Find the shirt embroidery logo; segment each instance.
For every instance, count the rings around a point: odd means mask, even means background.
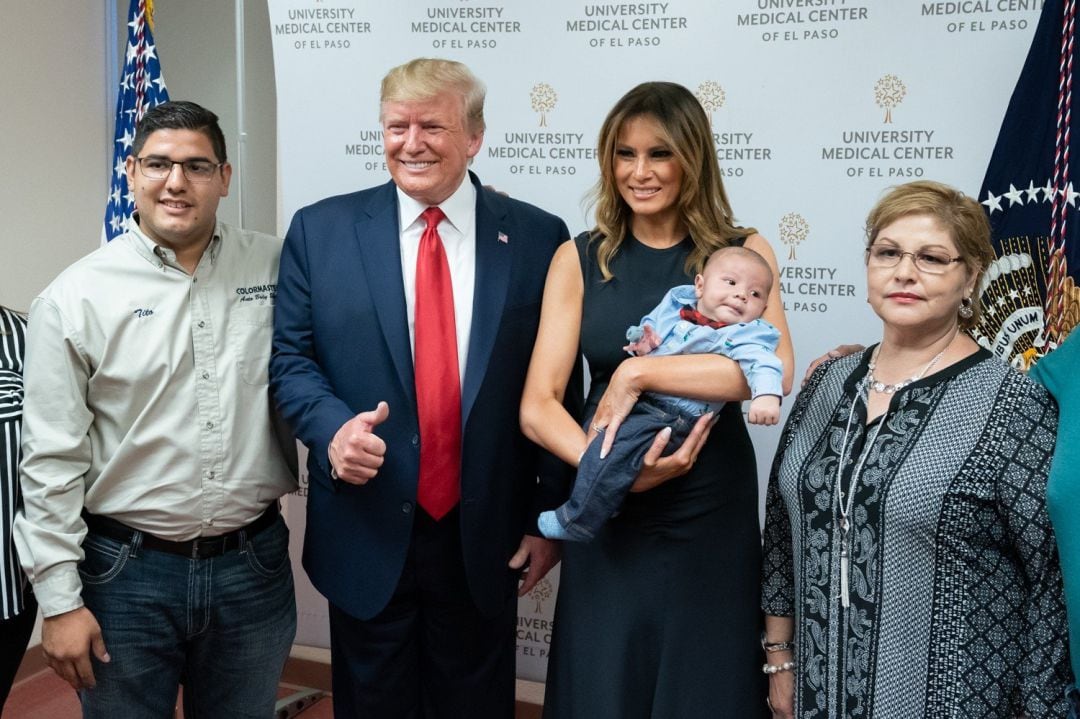
[[[132,314],[137,318],[142,318],[152,316],[154,313],[153,309],[145,308],[139,308],[134,310]]]
[[[237,287],[234,292],[239,296],[241,302],[258,301],[265,302],[268,300],[274,300],[276,296],[276,283],[268,284],[253,285],[245,287]]]

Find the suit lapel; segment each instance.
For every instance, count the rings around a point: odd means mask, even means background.
[[[364,209],[365,215],[355,226],[356,237],[363,261],[363,268],[380,328],[387,344],[398,377],[406,395],[415,403],[415,391],[411,345],[408,332],[408,324],[401,264],[400,239],[397,198],[394,184],[390,181]]]
[[[481,187],[476,176],[470,173],[470,179],[477,188],[476,233],[476,259],[473,310],[462,397],[462,427],[467,426],[468,417],[486,373],[505,304],[511,265],[511,247],[507,237],[508,228],[504,227],[505,212],[496,199],[489,197],[488,192]]]

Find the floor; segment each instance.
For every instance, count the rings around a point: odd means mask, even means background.
[[[79,719],[81,714],[76,693],[46,665],[39,644],[28,651],[0,719]],[[331,719],[333,715],[332,697],[328,695],[331,684],[330,668],[328,664],[315,658],[290,657],[286,664],[278,690],[279,709],[275,719]],[[516,683],[516,704],[515,719],[541,719],[544,687],[541,683],[518,679]],[[326,691],[325,697],[313,698],[313,690],[304,690],[303,687],[316,687]],[[182,719],[182,695],[178,699],[177,718]]]
[[[74,691],[50,669],[45,668],[15,683],[0,719],[80,719],[81,715],[78,701]],[[516,719],[540,719],[542,690],[541,685],[519,680]],[[298,719],[333,719],[332,697],[327,696],[312,704],[305,702],[305,708],[294,714],[278,713],[277,718],[294,717]],[[298,685],[281,682],[278,692],[279,700],[297,696],[301,689]],[[176,717],[182,718],[179,699]]]
[[[50,669],[44,669],[15,684],[3,711],[2,719],[79,719],[81,713],[75,692]],[[327,697],[293,715],[299,719],[330,719],[332,715],[332,700]],[[279,686],[279,700],[296,694],[298,687],[284,683]],[[178,707],[177,716],[181,718],[182,712]]]

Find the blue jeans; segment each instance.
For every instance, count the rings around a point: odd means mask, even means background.
[[[1066,696],[1068,700],[1069,712],[1066,719],[1080,719],[1080,689],[1074,683],[1066,689]]]
[[[265,719],[273,715],[278,683],[296,631],[296,609],[291,567],[288,556],[288,529],[279,516],[274,524],[251,538],[243,538],[242,548],[208,559],[194,559],[142,548],[143,535],[137,531],[128,543],[89,533],[82,544],[86,557],[79,567],[85,605],[98,620],[111,661],[106,664],[92,658],[97,687],[80,692],[84,719],[173,718],[179,683],[183,682],[185,717],[203,719],[214,717]]]
[[[666,402],[644,394],[618,429],[616,438],[607,457],[601,461],[599,455],[603,437],[597,437],[588,447],[579,464],[577,474],[569,500],[555,510],[555,516],[571,541],[589,541],[619,509],[642,467],[644,457],[659,432],[666,427],[672,427],[672,434],[663,452],[665,456],[674,452],[682,445],[698,418],[681,412]]]

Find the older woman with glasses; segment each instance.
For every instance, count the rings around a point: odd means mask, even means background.
[[[770,706],[777,717],[913,719],[924,717],[1062,717],[1066,712],[1064,690],[1071,680],[1060,567],[1045,504],[1046,479],[1057,431],[1057,409],[1046,392],[977,345],[965,332],[979,317],[977,282],[993,257],[986,218],[977,202],[938,182],[915,182],[892,189],[868,215],[866,256],[868,301],[882,321],[882,340],[867,350],[822,364],[813,374],[793,408],[780,443],[767,494],[763,599],[766,621],[764,670],[770,677]]]

